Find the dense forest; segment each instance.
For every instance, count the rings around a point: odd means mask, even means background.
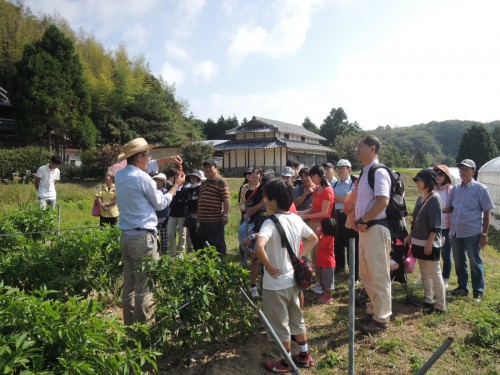
[[[124,46],[109,51],[92,35],[84,31],[74,32],[66,21],[57,15],[35,15],[20,2],[14,4],[5,0],[0,0],[0,86],[6,89],[13,104],[18,135],[30,145],[41,145],[53,152],[60,152],[66,147],[79,147],[85,150],[93,150],[93,160],[107,160],[95,150],[108,150],[110,155],[119,152],[119,146],[132,138],[142,136],[152,143],[177,146],[205,139],[226,139],[225,131],[247,122],[245,118],[240,122],[235,116],[203,121],[188,112],[188,102],[176,98],[174,86],[153,75],[143,56],[130,56]],[[500,147],[500,121],[483,124],[472,121],[449,120],[405,127],[382,126],[369,132],[378,136],[383,142],[381,160],[391,166],[403,167],[424,166],[438,163],[453,164],[463,153],[472,159],[485,160],[498,155]],[[358,122],[350,122],[344,108],[338,107],[330,110],[320,126],[316,126],[307,116],[301,126],[326,138],[323,144],[333,150],[329,159],[347,158],[355,162],[356,158],[354,149],[359,138],[364,132]]]

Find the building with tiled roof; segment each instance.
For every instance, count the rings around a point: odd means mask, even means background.
[[[252,166],[258,166],[264,169],[272,169],[279,173],[286,164],[287,159],[296,158],[302,165],[311,166],[315,164],[321,164],[327,161],[327,157],[333,150],[320,144],[325,138],[308,130],[301,126],[254,116],[250,121],[236,128],[231,129],[225,132],[231,139],[225,142],[214,146],[216,152],[223,152],[223,175],[228,176],[241,176],[244,170]]]

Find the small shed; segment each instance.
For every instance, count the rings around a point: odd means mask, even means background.
[[[478,174],[478,181],[482,183],[487,186],[490,195],[496,207],[492,211],[493,215],[500,216],[500,156],[496,158],[491,160],[485,164],[479,169]]]

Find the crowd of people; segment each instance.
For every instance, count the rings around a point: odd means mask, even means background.
[[[238,236],[242,265],[250,261],[250,295],[259,299],[258,277],[262,274],[262,305],[263,311],[284,347],[290,352],[292,340],[298,344],[299,352],[290,357],[303,368],[314,364],[308,345],[304,317],[304,296],[294,280],[294,269],[280,233],[284,232],[295,254],[300,258],[310,253],[315,272],[316,282],[311,288],[322,304],[332,304],[336,277],[352,267],[356,284],[361,283],[369,298],[366,308],[366,324],[361,327],[362,333],[375,335],[387,329],[392,313],[391,251],[393,242],[386,213],[391,197],[391,176],[385,168],[375,168],[371,184],[368,176],[372,167],[379,164],[380,142],[375,136],[367,135],[359,140],[355,151],[362,170],[359,176],[353,175],[351,162],[345,159],[302,168],[297,160],[291,158],[278,176],[274,170],[251,167],[244,172],[244,182],[238,192],[238,207],[241,214]],[[225,231],[229,210],[229,189],[226,180],[219,175],[217,161],[212,159],[203,161],[203,170],[192,170],[186,175],[182,169],[182,159],[178,155],[152,161],[149,152],[153,147],[140,137],[126,144],[118,159],[127,161],[127,166],[115,175],[109,171],[96,195],[101,211],[100,225],[116,225],[118,214],[124,279],[123,296],[124,323],[145,322],[151,315],[152,298],[147,277],[137,268],[144,257],[157,258],[160,253],[178,257],[187,248],[201,249],[208,244],[215,247],[222,258],[226,253]],[[476,169],[474,161],[466,159],[457,164],[462,182],[454,187],[449,169],[445,164],[421,170],[413,179],[420,194],[413,211],[410,232],[402,240],[418,261],[424,293],[423,310],[425,314],[443,314],[446,310],[446,293],[451,275],[452,254],[459,286],[448,294],[455,296],[469,296],[468,273],[470,267],[474,300],[480,302],[484,294],[484,270],[480,254],[486,244],[489,225],[489,213],[494,207],[486,187],[473,179]],[[49,164],[37,170],[35,184],[38,191],[40,206],[55,205],[55,183],[59,178],[58,166],[61,159],[52,158]],[[284,358],[265,362],[264,367],[273,372],[291,372]],[[354,265],[348,264],[350,238],[354,240]],[[170,164],[178,167],[170,167],[165,174],[157,172]]]

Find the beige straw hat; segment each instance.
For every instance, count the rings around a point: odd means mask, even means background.
[[[136,138],[127,143],[123,148],[123,152],[118,156],[118,160],[120,161],[138,153],[146,151],[154,148],[158,146],[154,145],[149,145],[144,138]]]

